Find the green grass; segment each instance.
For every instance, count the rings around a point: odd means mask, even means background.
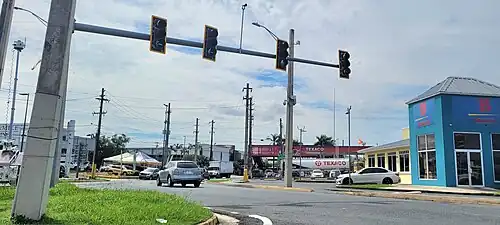
[[[50,196],[46,214],[41,221],[28,221],[23,218],[13,218],[12,224],[89,224],[96,225],[101,224],[105,225],[114,224],[130,225],[147,224],[159,224],[155,219],[164,219],[169,220],[167,224],[188,225],[196,224],[208,219],[213,215],[210,211],[199,204],[185,199],[184,197],[153,191],[119,190],[108,190],[88,189],[78,188],[74,184],[66,183],[60,183],[50,190]],[[2,187],[0,190],[0,224],[11,224],[10,220],[11,206],[15,191],[14,188]]]
[[[356,189],[383,189],[387,187],[388,187],[392,186],[388,184],[360,184],[356,185],[342,185],[342,187],[344,187]]]
[[[216,183],[223,182],[228,182],[232,180],[228,178],[222,178],[220,179],[211,179],[206,181],[209,182]]]

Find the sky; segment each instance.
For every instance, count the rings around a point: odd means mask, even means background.
[[[366,1],[311,0],[303,1],[271,0],[157,0],[80,0],[77,4],[75,18],[77,22],[149,34],[151,15],[168,18],[168,37],[197,41],[202,41],[204,24],[219,28],[218,44],[224,46],[239,47],[242,4],[246,3],[242,44],[244,49],[274,53],[275,42],[264,29],[252,26],[252,22],[263,24],[281,38],[287,40],[289,28],[295,29],[295,39],[301,42],[294,48],[296,57],[337,64],[338,49],[348,50],[351,55],[351,76],[349,80],[339,78],[338,69],[295,63],[295,92],[297,103],[294,108],[293,137],[299,138],[298,127],[305,128],[303,144],[313,144],[317,136],[324,134],[348,142],[346,108],[351,105],[351,144],[356,145],[359,138],[369,146],[400,140],[401,129],[408,126],[408,108],[406,102],[449,76],[473,77],[500,85],[497,62],[500,57],[500,31],[498,27],[500,2],[493,0],[475,1],[398,1],[394,0]],[[201,59],[201,49],[167,45],[167,55],[149,52],[149,42],[74,31],[72,38],[65,122],[71,119],[76,120],[76,133],[83,136],[95,132],[98,116],[91,114],[98,111],[99,103],[96,99],[103,87],[110,102],[104,103],[103,135],[125,134],[132,138],[129,147],[148,147],[161,146],[165,104],[171,103],[171,144],[194,143],[195,118],[199,118],[199,141],[210,144],[210,121],[214,119],[214,144],[235,144],[237,149],[242,149],[244,138],[244,105],[242,88],[250,82],[254,104],[253,144],[268,144],[265,138],[279,131],[279,118],[285,119],[285,106],[287,74],[274,69],[274,60],[219,51],[216,63]],[[45,26],[27,12],[15,10],[9,42],[26,39],[27,48],[20,53],[18,92],[35,93],[39,67],[31,69],[41,58],[45,32]],[[7,104],[14,65],[14,54],[9,50],[5,63],[5,70],[0,91],[1,108],[7,122],[9,114]],[[50,0],[17,0],[16,5],[30,10],[43,18],[48,18]],[[18,96],[16,103],[15,122],[23,122],[25,97]]]

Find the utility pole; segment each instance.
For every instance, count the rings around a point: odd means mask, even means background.
[[[199,126],[199,118],[196,118],[195,129],[194,134],[195,132],[195,149],[194,158],[195,162],[197,162],[198,150],[198,142]]]
[[[99,143],[101,132],[102,120],[102,116],[106,114],[106,112],[103,112],[103,105],[104,101],[109,102],[109,101],[110,100],[105,98],[105,90],[103,87],[101,90],[101,95],[97,98],[96,98],[100,103],[99,112],[94,112],[91,114],[95,115],[99,115],[98,122],[98,126],[96,136],[96,140],[95,144],[96,144],[92,162],[92,172],[91,174],[92,178],[95,178],[96,166],[96,155],[98,154],[99,150]]]
[[[302,174],[302,166],[301,162],[302,158],[303,144],[303,133],[306,132],[305,127],[303,127],[303,128],[297,127],[299,130],[299,140],[300,144],[299,153],[299,179],[301,178]]]
[[[163,129],[164,136],[162,157],[162,168],[164,167],[170,155],[170,149],[167,157],[167,150],[169,142],[170,128],[170,123],[171,105],[169,102],[167,106],[167,104],[164,104],[165,108],[164,131]]]
[[[209,160],[212,161],[213,159],[213,142],[214,136],[213,138],[214,134],[214,125],[215,121],[213,120],[209,123],[211,124],[211,128],[210,135],[211,133],[210,144],[210,151]]]
[[[293,93],[294,62],[289,60],[288,65],[288,76],[287,95],[286,106],[287,104],[286,113],[286,147],[285,156],[286,160],[285,167],[285,183],[286,187],[292,187],[292,177],[293,141],[293,107],[296,102],[296,98]],[[289,34],[289,57],[292,58],[294,57],[294,44],[295,46],[294,37],[294,29],[290,29]]]
[[[3,0],[3,2],[0,17],[0,81],[3,79],[4,65],[7,49],[9,39],[10,29],[12,22],[14,8],[15,4],[15,0]],[[0,88],[1,86],[1,81],[0,83]]]
[[[77,161],[76,172],[76,176],[77,180],[79,178],[80,164],[80,162],[81,158],[80,160],[81,155],[80,157],[83,147],[83,143],[81,142],[79,142],[79,146],[77,156]]]
[[[25,48],[25,44],[22,40],[18,40],[14,42],[14,48],[17,52],[16,66],[15,69],[14,85],[13,90],[12,100],[11,115],[9,127],[8,138],[10,140],[12,139],[13,129],[14,119],[15,115],[15,111],[17,92],[17,86],[19,70],[19,66],[20,52]]]
[[[254,105],[253,101],[253,97],[250,97],[249,102],[249,126],[248,130],[249,129],[248,152],[248,171],[250,171],[249,176],[251,179],[252,175],[253,166],[252,149],[252,142],[253,134],[252,136],[253,128],[253,109],[254,111],[253,105]]]
[[[182,154],[185,155],[186,153],[186,140],[187,136],[184,135],[183,138],[183,149]]]
[[[69,59],[70,53],[71,35],[74,30],[76,0],[51,0],[48,24],[45,36],[45,47],[42,54],[43,59],[40,67],[37,86],[34,100],[30,126],[40,128],[28,130],[25,153],[23,157],[22,167],[12,206],[12,217],[21,216],[31,220],[39,220],[46,212],[51,176],[59,171],[53,171],[52,166],[56,164],[58,148],[58,140],[61,136],[64,117],[64,111],[67,88]],[[8,33],[4,27],[1,32],[8,38]],[[4,4],[14,3],[10,1],[4,1]],[[0,24],[5,25],[7,20]]]
[[[351,129],[351,112],[352,106],[349,106],[347,109],[346,113],[348,117],[348,164],[349,168],[348,172],[349,176],[349,184],[351,184],[351,153],[350,149],[351,145],[351,139],[350,135]]]
[[[280,118],[279,122],[279,126],[280,144],[279,142],[280,148],[279,153],[282,154],[283,154],[284,149],[283,132],[283,127],[282,118]],[[283,159],[282,159],[278,161],[280,161],[280,174],[282,180],[284,171],[284,166]]]
[[[248,145],[249,135],[249,107],[250,93],[252,90],[252,88],[250,88],[250,84],[248,83],[247,82],[246,87],[244,87],[242,91],[245,91],[245,97],[243,97],[243,100],[245,100],[245,127],[244,136],[245,134],[244,143],[244,171],[243,180],[244,182],[248,182],[248,158],[249,148],[248,150],[249,144]]]

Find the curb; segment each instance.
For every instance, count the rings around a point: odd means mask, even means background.
[[[376,191],[393,192],[408,192],[406,193],[413,192],[429,193],[436,194],[456,195],[475,196],[489,196],[500,197],[500,194],[494,193],[495,192],[488,193],[490,192],[470,193],[466,193],[446,192],[442,191],[426,190],[413,190],[394,188],[376,188],[350,187],[343,187],[340,185],[336,187],[340,188],[338,189],[345,189],[346,191],[350,191],[354,189],[361,190],[372,190]],[[332,189],[328,189],[326,190],[335,191]]]
[[[472,198],[464,197],[436,196],[422,195],[418,193],[399,193],[395,192],[391,193],[385,192],[376,192],[359,190],[346,190],[324,189],[326,190],[336,192],[347,195],[358,196],[373,197],[392,198],[396,199],[413,200],[429,201],[445,203],[460,204],[469,204],[492,205],[500,205],[500,199],[492,198]]]
[[[242,183],[228,183],[220,182],[218,183],[216,182],[212,184],[215,184],[229,186],[235,187],[252,188],[256,188],[272,190],[282,190],[287,191],[306,192],[314,192],[314,190],[313,189],[305,188],[284,187],[278,186],[257,185]]]
[[[335,184],[336,182],[332,180],[295,180],[295,182],[300,183],[328,183]]]
[[[197,224],[198,225],[217,225],[219,222],[217,217],[214,213],[211,218],[201,223]]]

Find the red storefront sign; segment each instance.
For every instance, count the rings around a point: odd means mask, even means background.
[[[293,146],[294,156],[302,156],[306,157],[313,156],[317,156],[322,154],[326,156],[334,155],[338,153],[341,154],[345,154],[349,152],[354,153],[362,149],[367,148],[372,146],[350,146],[352,147],[344,146],[323,147],[319,146],[306,145],[302,146]],[[251,152],[252,156],[261,157],[278,157],[280,150],[280,146],[266,145],[253,145]]]

